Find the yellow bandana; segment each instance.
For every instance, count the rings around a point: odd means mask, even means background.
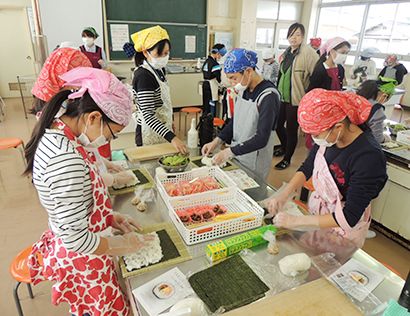
[[[145,49],[149,49],[159,42],[160,41],[164,39],[168,39],[169,41],[169,36],[166,30],[165,30],[158,25],[153,27],[145,29],[131,35],[131,39],[133,40],[135,49],[137,52],[141,52]]]

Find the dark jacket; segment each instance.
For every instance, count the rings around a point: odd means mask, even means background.
[[[332,89],[331,88],[332,82],[332,78],[329,76],[327,71],[322,62],[322,64],[318,65],[313,72],[313,73],[310,78],[310,83],[309,87],[307,91],[308,92],[316,88],[320,88],[328,90]],[[343,81],[345,77],[345,70],[343,66],[341,65],[337,65],[338,67],[338,77],[340,82],[340,86],[342,89],[343,85]]]

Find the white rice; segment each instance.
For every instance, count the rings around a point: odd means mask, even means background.
[[[119,186],[115,184],[113,186],[114,189],[120,189],[137,185],[140,181],[135,175],[132,170],[126,170],[126,172],[133,176],[133,180],[130,181],[126,183]]]
[[[125,255],[123,257],[128,271],[131,271],[135,269],[139,269],[148,265],[158,263],[162,259],[163,255],[162,250],[160,244],[160,240],[156,232],[149,234],[155,236],[154,240],[149,242],[150,246],[143,247],[138,251],[134,253]]]
[[[290,201],[283,206],[282,211],[283,212],[293,215],[298,216],[304,215],[303,214],[300,210],[297,204],[293,202]]]

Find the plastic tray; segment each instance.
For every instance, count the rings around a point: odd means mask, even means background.
[[[410,130],[405,130],[407,131],[398,131],[397,134],[396,141],[404,144],[410,146]]]
[[[225,189],[214,190],[192,195],[176,197],[171,198],[165,201],[166,204],[169,209],[169,215],[176,228],[185,242],[189,245],[198,243],[222,237],[231,234],[237,233],[262,226],[262,221],[264,210],[252,199],[245,193],[236,187],[230,187]],[[190,229],[182,223],[175,211],[182,210],[189,207],[200,206],[206,204],[221,204],[227,206],[227,213],[236,213],[251,212],[251,215],[246,216],[221,222],[216,222],[210,221],[204,223],[198,227]]]
[[[155,179],[157,186],[158,190],[165,201],[171,198],[167,193],[163,185],[167,183],[178,183],[182,181],[190,181],[196,178],[214,177],[219,184],[224,186],[225,188],[230,187],[237,187],[236,183],[223,171],[217,166],[212,167],[208,167],[196,168],[190,171],[185,172],[173,173],[160,174],[156,175]]]

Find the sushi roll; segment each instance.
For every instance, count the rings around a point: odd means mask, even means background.
[[[215,205],[215,206],[212,211],[216,214],[214,215],[221,215],[226,213],[227,212],[227,208],[223,205]]]

